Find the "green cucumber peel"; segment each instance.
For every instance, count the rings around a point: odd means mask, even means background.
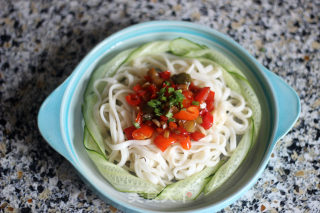
[[[205,187],[204,191],[203,191],[205,195],[210,193],[214,191],[227,181],[236,171],[239,167],[247,155],[251,147],[252,142],[253,138],[254,128],[254,124],[255,123],[251,122],[252,124],[249,130],[244,134],[237,147],[232,154],[228,161],[218,169],[218,170],[207,184]]]
[[[218,169],[224,162],[223,160],[220,160],[218,164],[212,167],[208,167],[201,171],[184,179],[169,185],[158,195],[156,199],[162,200],[166,200],[187,201],[194,200],[200,195],[206,184],[209,180],[208,177],[217,171]]]
[[[86,149],[90,151],[94,151],[102,155],[103,156],[105,156],[104,153],[101,152],[101,150],[98,145],[92,138],[92,137],[89,132],[86,126],[84,128],[84,138],[83,142]]]
[[[201,45],[186,39],[182,38],[178,38],[173,40],[170,43],[170,52],[175,55],[179,56],[183,56],[190,52],[191,51],[196,51],[206,49],[208,48],[204,45]]]
[[[85,123],[90,134],[94,139],[100,150],[99,152],[103,153],[106,157],[105,149],[106,149],[103,137],[104,138],[107,131],[106,128],[104,128],[101,120],[97,114],[95,114],[96,110],[92,110],[96,107],[96,104],[99,100],[99,98],[94,91],[94,82],[98,79],[100,79],[108,75],[113,75],[121,64],[124,62],[132,51],[132,49],[130,49],[120,53],[107,63],[99,67],[93,72],[91,76],[84,94],[84,102],[82,106],[82,111]],[[101,87],[97,87],[98,91],[102,89]]]
[[[95,150],[87,148],[87,146],[93,149],[94,140],[87,131],[86,135],[84,144],[86,144],[86,149],[88,154],[90,158],[94,163],[98,169],[100,173],[113,187],[122,192],[126,192],[143,193],[145,197],[149,198],[153,198],[157,196],[161,191],[163,187],[159,185],[153,184],[143,179],[137,177],[131,174],[123,168],[118,166],[113,163],[109,162],[104,155],[100,153]]]

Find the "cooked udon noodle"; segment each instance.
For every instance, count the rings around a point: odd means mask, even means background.
[[[223,156],[230,156],[235,149],[240,138],[248,128],[249,124],[249,118],[253,113],[246,103],[245,99],[238,93],[230,90],[227,86],[223,78],[223,72],[218,65],[205,63],[195,59],[188,59],[175,56],[168,54],[157,54],[159,55],[145,56],[136,59],[129,63],[122,65],[114,76],[96,80],[94,87],[99,100],[95,107],[96,113],[109,132],[105,138],[106,148],[109,155],[109,161],[113,162],[138,176],[155,184],[159,184],[164,186],[177,180],[181,180],[198,172],[207,167],[211,167],[217,164]],[[123,129],[131,125],[135,119],[136,113],[133,108],[127,102],[125,98],[128,93],[132,93],[133,86],[142,81],[147,72],[151,68],[158,68],[162,70],[169,70],[172,74],[176,74],[184,72],[189,73],[195,85],[203,87],[210,87],[215,93],[214,125],[210,129],[206,130],[199,126],[201,132],[207,136],[196,142],[192,141],[192,146],[190,150],[185,150],[177,143],[170,146],[163,152],[156,147],[153,143],[153,138],[144,140],[126,140]],[[104,83],[106,85],[102,93],[99,93],[97,87]]]

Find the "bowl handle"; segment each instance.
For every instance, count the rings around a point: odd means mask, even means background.
[[[72,162],[71,158],[67,151],[65,146],[61,135],[60,124],[60,112],[61,102],[66,88],[70,79],[70,75],[63,83],[50,94],[42,104],[39,111],[38,116],[38,127],[42,135],[51,147],[71,162]]]
[[[261,65],[261,66],[269,80],[275,92],[275,96],[277,104],[279,121],[278,124],[278,128],[275,135],[275,142],[281,139],[293,126],[297,120],[299,116],[301,108],[300,101],[299,97],[293,88],[288,85],[284,80]]]

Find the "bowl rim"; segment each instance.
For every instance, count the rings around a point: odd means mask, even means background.
[[[272,108],[270,113],[274,116],[274,120],[269,122],[273,124],[268,148],[265,152],[257,171],[254,174],[251,179],[246,182],[240,189],[228,196],[227,199],[220,201],[214,204],[207,204],[197,209],[197,211],[206,211],[215,209],[218,210],[230,204],[236,200],[255,183],[267,164],[273,148],[275,141],[273,141],[278,124],[278,111],[276,102],[275,93],[267,77],[260,66],[261,66],[246,50],[231,38],[226,35],[208,27],[194,23],[179,21],[151,21],[130,26],[119,31],[109,36],[99,43],[84,57],[73,71],[62,99],[60,115],[60,120],[61,134],[66,148],[73,162],[72,163],[81,174],[87,179],[87,176],[82,171],[81,165],[76,158],[77,155],[72,148],[72,139],[70,138],[68,124],[68,113],[73,95],[83,74],[88,66],[94,66],[89,64],[90,61],[98,62],[105,54],[105,48],[108,47],[111,49],[116,48],[118,42],[126,42],[123,39],[124,34],[131,33],[138,28],[139,29],[156,27],[160,25],[171,26],[177,26],[188,29],[189,28],[196,30],[205,32],[214,37],[218,38],[223,41],[237,51],[240,55],[240,60],[254,69],[254,70],[259,72],[259,74],[252,72],[258,82],[263,81],[264,84],[270,92],[264,93],[267,97]],[[122,206],[127,209],[131,209],[137,211],[146,211],[146,209],[142,209],[127,202],[124,202],[114,199],[106,193],[102,193],[98,188],[91,184],[96,190],[108,199],[117,204]],[[239,54],[235,56],[239,58]],[[152,212],[160,212],[155,210]],[[136,35],[132,35],[133,38]],[[189,210],[193,212],[195,210]]]

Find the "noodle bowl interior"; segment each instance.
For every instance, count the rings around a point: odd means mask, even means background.
[[[222,158],[230,156],[237,147],[237,143],[248,129],[252,112],[243,96],[227,87],[220,66],[205,59],[193,59],[175,56],[171,54],[163,53],[139,57],[122,65],[114,76],[97,79],[94,83],[95,92],[99,98],[93,110],[96,116],[96,120],[102,124],[106,130],[104,137],[105,147],[110,161],[141,178],[155,184],[165,186],[176,181],[184,179],[208,167],[215,166]],[[156,131],[156,128],[168,129],[167,122],[165,126],[157,126],[157,121],[153,122],[154,129],[153,133],[149,138],[141,139],[132,138],[127,136],[125,130],[136,122],[139,107],[135,107],[128,103],[127,96],[135,92],[133,88],[138,84],[146,83],[145,77],[152,68],[158,72],[169,71],[171,76],[185,73],[189,75],[193,84],[197,87],[202,88],[209,87],[214,93],[214,108],[210,113],[214,119],[211,128],[204,128],[201,123],[196,125],[196,131],[204,136],[195,141],[191,134],[190,145],[187,149],[177,142],[171,144],[162,151],[155,143],[156,136],[165,134]],[[200,111],[205,106],[195,102]],[[179,122],[175,123],[179,126]]]

